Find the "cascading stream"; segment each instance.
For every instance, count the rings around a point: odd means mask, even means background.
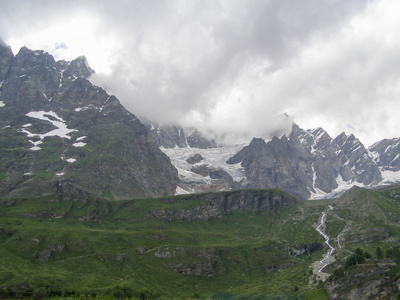
[[[324,227],[327,213],[326,212],[322,212],[321,222],[320,223],[316,229],[324,238],[325,240],[325,242],[330,249],[328,252],[320,262],[321,262],[322,266],[319,270],[318,272],[321,273],[322,271],[329,263],[327,263],[327,262],[332,255],[335,250],[335,249],[331,244],[330,246],[329,240],[330,240],[329,236],[325,234],[325,232],[321,229]],[[333,208],[330,204],[329,207],[331,211]]]

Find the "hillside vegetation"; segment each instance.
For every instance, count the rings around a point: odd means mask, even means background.
[[[153,297],[255,298],[260,299],[297,297],[320,299],[328,295],[322,288],[331,293],[332,280],[344,278],[351,268],[332,276],[324,283],[313,273],[312,264],[328,252],[324,239],[316,230],[321,218],[322,211],[327,211],[325,232],[329,235],[335,248],[336,261],[323,270],[331,274],[343,268],[345,261],[359,246],[373,254],[369,261],[375,260],[375,247],[380,246],[384,252],[397,245],[399,240],[400,200],[400,189],[394,188],[377,191],[353,189],[337,200],[310,201],[302,202],[279,190],[252,190],[124,201],[109,201],[99,198],[82,195],[56,195],[31,199],[1,199],[0,204],[1,223],[0,232],[0,286],[3,293],[28,291],[32,293],[75,294]],[[397,263],[394,258],[391,268],[393,280],[397,279],[395,269]],[[339,234],[342,248],[337,247]]]

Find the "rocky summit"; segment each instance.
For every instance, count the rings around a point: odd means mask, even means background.
[[[399,180],[398,167],[400,154],[399,139],[384,140],[375,144],[368,149],[353,135],[347,135],[343,133],[333,139],[321,128],[305,131],[294,124],[290,136],[276,137],[266,143],[263,139],[253,139],[250,144],[229,159],[228,164],[241,164],[245,171],[246,176],[241,183],[245,188],[265,188],[278,187],[302,199],[317,198],[323,198],[329,196],[337,196],[353,185],[368,187],[372,187],[387,183],[392,183]]]
[[[72,61],[55,61],[51,55],[43,51],[32,51],[24,46],[15,57],[8,45],[0,44],[0,197],[23,197],[40,196],[57,193],[86,193],[119,199],[174,194],[179,180],[175,169],[166,155],[161,152],[149,132],[136,116],[126,110],[116,97],[108,95],[103,89],[92,84],[87,78],[94,72],[88,65],[85,57],[79,57]]]

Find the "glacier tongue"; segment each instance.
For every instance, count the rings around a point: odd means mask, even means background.
[[[191,183],[207,185],[211,185],[213,180],[208,176],[205,177],[192,171],[193,166],[206,165],[215,168],[222,169],[230,175],[234,181],[239,182],[245,177],[243,168],[239,164],[227,164],[226,161],[243,148],[246,145],[244,144],[223,147],[202,149],[203,148],[193,148],[189,147],[185,148],[169,148],[159,147],[170,159],[173,165],[177,168],[180,179],[183,183]],[[189,164],[186,160],[196,154],[200,154],[205,159],[200,162],[195,164]],[[194,190],[187,190],[180,188],[175,192],[178,194],[197,192]]]

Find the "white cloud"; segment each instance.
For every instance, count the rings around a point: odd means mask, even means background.
[[[229,140],[247,140],[254,136],[268,137],[286,131],[292,119],[304,127],[324,127],[332,136],[344,131],[353,132],[368,144],[380,138],[398,136],[400,124],[396,117],[399,108],[400,4],[397,0],[349,1],[307,0],[303,1],[287,0],[273,1],[269,0],[151,1],[49,1],[12,1],[0,0],[0,33],[16,52],[21,45],[50,52],[58,59],[71,59],[84,54],[97,74],[92,80],[117,96],[128,109],[139,116],[144,115],[159,122],[179,122],[185,125],[194,125]]]

